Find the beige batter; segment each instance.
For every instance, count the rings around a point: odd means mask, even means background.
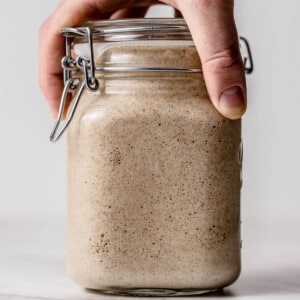
[[[86,288],[122,290],[137,288],[186,289],[206,290],[220,288],[230,284],[238,277],[240,270],[240,164],[239,153],[241,140],[240,121],[225,120],[214,108],[208,98],[202,74],[172,73],[111,73],[99,78],[101,88],[96,92],[84,92],[68,132],[68,269],[72,278]],[[96,60],[99,65],[127,64],[147,66],[201,67],[195,47],[166,45],[152,47],[146,44],[133,46],[124,45],[105,50]]]

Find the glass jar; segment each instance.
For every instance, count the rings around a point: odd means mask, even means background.
[[[85,27],[62,30],[67,42],[67,54],[63,61],[66,85],[65,93],[76,90],[70,112],[71,120],[68,131],[68,194],[67,269],[72,278],[84,287],[108,293],[136,295],[192,295],[214,291],[229,285],[239,277],[240,269],[241,120],[227,120],[215,110],[209,99],[205,85],[198,55],[185,22],[180,19],[146,19],[142,20],[104,21],[90,23]],[[76,58],[71,57],[71,42],[74,38]],[[73,76],[75,71],[79,74],[79,79]]]

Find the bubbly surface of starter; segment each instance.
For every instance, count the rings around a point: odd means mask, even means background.
[[[223,287],[231,283],[238,277],[240,270],[240,147],[240,120],[231,121],[223,118],[210,103],[203,80],[202,74],[172,73],[132,73],[128,74],[110,74],[99,78],[101,88],[96,93],[85,91],[69,128],[68,139],[68,269],[71,277],[85,287],[96,289],[159,288],[174,289],[213,289]],[[134,55],[134,64],[147,66],[171,63],[174,67],[186,65],[200,67],[197,53],[193,47],[124,46],[105,51],[97,60],[98,64],[113,64],[115,56],[120,61]]]

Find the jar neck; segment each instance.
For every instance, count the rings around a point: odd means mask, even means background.
[[[201,72],[201,63],[195,45],[190,41],[170,40],[152,40],[148,41],[105,42],[94,45],[95,61],[95,66],[99,68],[113,69],[114,71],[100,71],[95,74],[100,83],[101,92],[106,94],[125,93],[127,94],[151,92],[152,94],[159,93],[185,93],[206,96],[206,90],[202,73]],[[125,71],[115,71],[117,68],[141,68],[145,69],[149,68],[160,69],[164,69],[165,71]],[[76,54],[80,56],[88,55],[88,51],[83,44],[75,47]],[[198,70],[198,72],[193,73],[185,72],[187,69]],[[181,72],[171,71],[166,71],[167,69],[186,70]]]
[[[111,68],[120,67],[151,68],[158,68],[197,69],[201,69],[201,63],[196,49],[192,41],[185,41],[163,40],[161,41],[155,40],[149,41],[137,41],[113,42],[95,43],[94,45],[95,67],[101,67]],[[89,48],[87,44],[79,44],[75,45],[75,55],[85,58],[89,58]]]
[[[202,97],[208,97],[207,91],[202,73],[185,73],[163,72],[143,72],[127,73],[123,73],[106,74],[98,77],[97,78],[100,84],[100,92],[104,94],[138,94],[142,95],[146,94],[157,95],[167,94],[169,95],[173,93],[177,95],[185,95]]]

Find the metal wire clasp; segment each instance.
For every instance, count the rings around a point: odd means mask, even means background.
[[[62,64],[64,79],[64,89],[61,97],[59,110],[56,122],[55,123],[50,135],[50,142],[56,142],[61,137],[72,119],[78,104],[80,98],[85,88],[91,91],[95,91],[99,88],[99,83],[95,75],[95,69],[93,45],[92,33],[89,27],[83,27],[81,28],[65,28],[61,30],[61,33],[65,35],[65,50],[66,54],[63,58],[61,64]],[[85,59],[78,56],[75,60],[71,55],[72,38],[76,35],[83,35],[87,36],[90,52],[90,59]],[[60,127],[65,109],[66,107],[67,97],[69,93],[73,94],[80,82],[80,80],[77,73],[81,70],[84,75],[84,80],[81,84],[79,89],[77,92],[71,108],[69,110],[68,115],[60,129]]]
[[[243,60],[245,72],[246,74],[250,74],[252,73],[254,68],[253,63],[252,55],[249,43],[248,43],[247,39],[241,36],[240,37],[240,45],[241,51],[243,54],[246,53],[243,56]]]

